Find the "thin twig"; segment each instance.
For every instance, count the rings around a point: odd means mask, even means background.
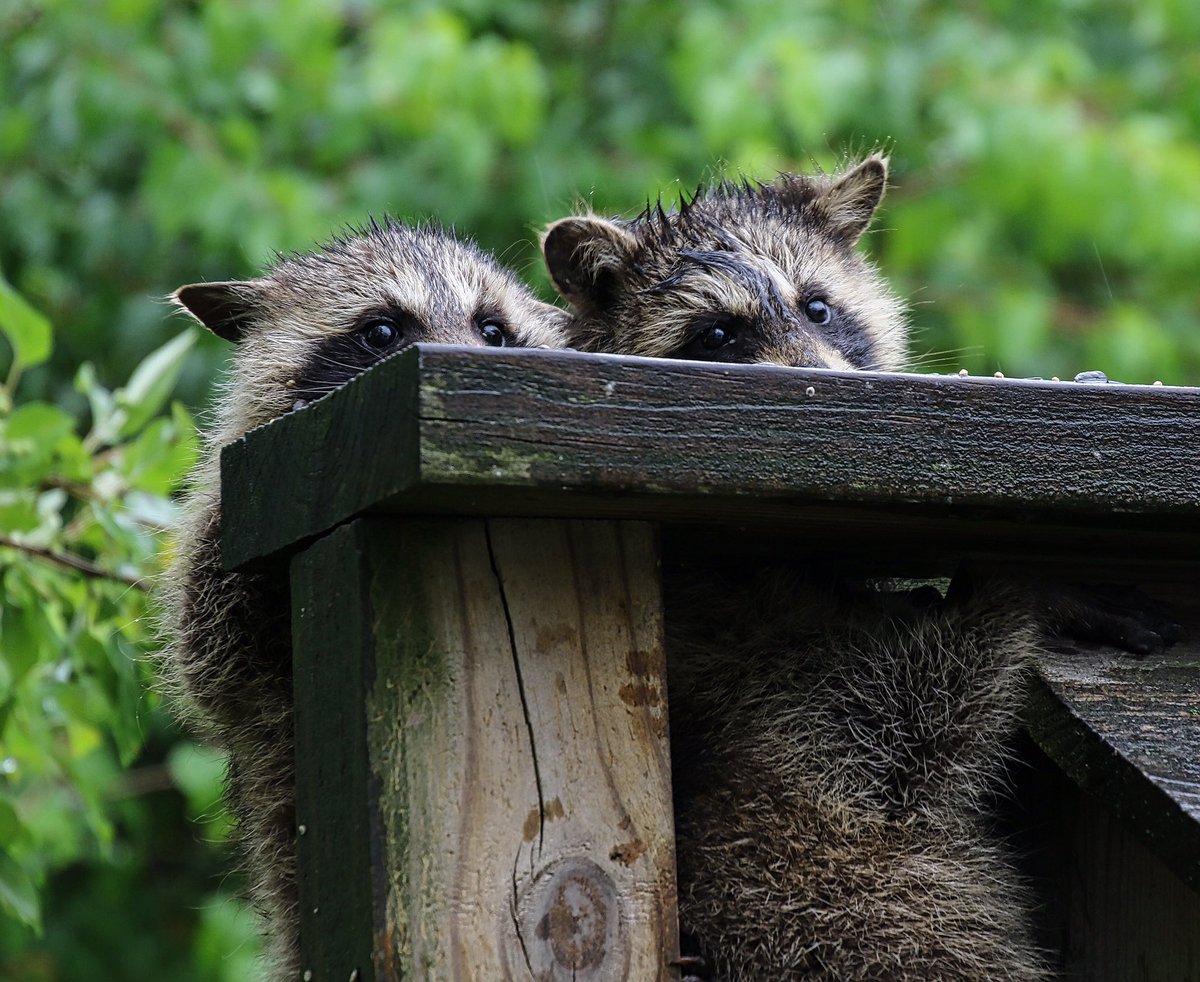
[[[107,570],[81,557],[71,553],[58,552],[22,543],[0,536],[0,547],[12,548],[38,558],[78,572],[89,578],[102,579],[119,582],[143,591],[149,590],[142,578]]]
[[[119,800],[177,788],[178,786],[171,774],[169,767],[164,764],[156,764],[128,770],[121,775],[106,796],[111,801]]]
[[[73,496],[88,501],[97,501],[98,497],[89,486],[58,477],[52,476],[41,481],[41,489],[63,489]]]

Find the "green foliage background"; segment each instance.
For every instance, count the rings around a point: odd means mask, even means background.
[[[149,686],[150,614],[143,585],[174,516],[171,494],[193,451],[190,410],[201,409],[224,354],[215,338],[193,338],[158,299],[182,282],[252,274],[277,250],[302,249],[372,212],[438,218],[497,250],[545,290],[530,230],[586,199],[599,211],[628,214],[662,191],[668,198],[722,170],[756,175],[837,164],[845,152],[891,146],[894,191],[868,246],[914,306],[919,364],[1049,377],[1097,367],[1129,382],[1200,383],[1200,5],[1191,0],[935,3],[916,0],[701,0],[676,4],[470,0],[449,4],[236,0],[197,2],[0,0],[0,582],[0,978],[247,979],[254,950],[250,918],[229,901],[238,880],[222,877],[225,825],[216,799],[221,761],[178,734]]]

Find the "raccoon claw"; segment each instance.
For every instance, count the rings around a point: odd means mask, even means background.
[[[1112,645],[1141,657],[1176,643],[1185,637],[1185,630],[1174,618],[1169,609],[1134,587],[1098,586],[1094,587],[1053,587],[1048,592],[1051,626],[1059,633],[1075,640]]]
[[[944,596],[937,588],[931,585],[924,585],[907,591],[905,595],[907,600],[912,607],[919,609],[936,608],[944,603]]]
[[[699,952],[699,946],[690,935],[682,934],[680,940],[680,947],[681,953],[679,958],[671,962],[672,966],[678,968],[681,973],[680,982],[709,982],[710,976],[708,963]]]
[[[681,971],[680,982],[708,982],[709,978],[707,962],[700,956],[681,956],[678,960],[672,961],[672,965]]]

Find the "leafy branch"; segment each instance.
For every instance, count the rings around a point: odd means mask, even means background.
[[[150,589],[144,578],[105,569],[78,555],[44,548],[23,543],[4,536],[0,536],[0,547],[11,548],[50,563],[79,573],[88,578],[107,580],[122,583],[143,591]]]

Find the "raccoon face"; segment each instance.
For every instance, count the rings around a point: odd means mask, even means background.
[[[178,289],[172,299],[211,331],[238,346],[226,401],[228,415],[237,418],[234,435],[328,394],[377,362],[417,342],[493,346],[563,346],[566,312],[540,302],[509,272],[476,247],[435,229],[409,227],[389,221],[338,239],[314,253],[285,257],[267,275],[254,280],[189,285]]]
[[[887,175],[887,159],[874,155],[843,174],[824,179],[786,175],[767,185],[721,183],[682,203],[678,211],[650,210],[630,222],[581,215],[552,224],[543,238],[543,253],[558,291],[572,304],[571,343],[588,350],[725,362],[768,362],[790,366],[892,371],[903,364],[907,332],[903,305],[873,266],[853,250],[882,198]]]
[[[510,315],[499,310],[500,304],[475,303],[470,313],[461,310],[451,324],[435,324],[403,303],[395,302],[389,305],[371,306],[356,315],[348,309],[344,316],[350,329],[339,328],[317,342],[290,383],[295,408],[300,408],[341,386],[379,361],[418,342],[451,343],[498,347],[519,346],[524,336],[509,319]]]

